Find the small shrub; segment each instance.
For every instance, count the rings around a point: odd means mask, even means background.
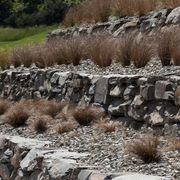
[[[158,40],[158,55],[160,59],[163,66],[167,66],[170,65],[172,56],[171,52],[172,38],[172,34],[169,32],[163,32],[165,33],[161,33],[160,38]]]
[[[7,123],[16,128],[24,125],[29,117],[30,116],[29,112],[23,103],[18,103],[16,104],[11,108],[8,110],[6,114],[5,114],[7,119],[6,122]]]
[[[167,148],[168,151],[179,151],[180,153],[180,139],[171,139],[168,147]]]
[[[145,137],[135,140],[130,144],[127,147],[128,152],[130,152],[132,154],[136,155],[146,163],[154,162],[158,162],[160,159],[160,155],[158,150],[159,140],[157,137],[152,137],[148,136],[150,137]]]
[[[101,129],[102,131],[103,129],[103,132],[107,133],[116,131],[116,129],[120,127],[120,124],[118,122],[114,122],[113,121],[109,122],[97,124],[99,125],[97,127]]]
[[[41,107],[40,108],[40,112],[43,114],[48,115],[54,118],[60,111],[61,113],[61,111],[66,105],[66,103],[64,102],[57,102],[54,100],[50,100],[52,101],[46,101],[42,102],[44,101],[38,102],[43,106]]]
[[[93,36],[92,36],[88,39],[87,50],[87,56],[96,64],[100,67],[105,67],[110,66],[113,60],[114,54],[114,47],[112,39],[107,35],[103,34],[105,35]]]
[[[8,100],[0,99],[0,115],[2,115],[10,108],[11,104]]]
[[[175,30],[173,31],[174,33],[172,36],[172,43],[171,52],[174,65],[179,66],[180,66],[180,34],[179,30]]]
[[[135,67],[138,68],[144,67],[151,59],[152,57],[152,49],[150,45],[148,43],[146,39],[146,38],[142,37],[144,38],[139,41],[137,39],[135,40],[134,41],[131,48],[131,59]]]
[[[141,16],[145,14],[150,11],[151,11],[156,8],[157,4],[156,5],[156,0],[125,0],[116,0],[112,2],[112,11],[114,15],[123,16],[128,16],[137,15]]]
[[[57,132],[60,134],[67,132],[72,131],[76,126],[74,122],[64,122],[60,124],[57,126]]]
[[[35,117],[35,118],[33,122],[33,126],[34,130],[38,133],[42,133],[46,131],[48,127],[48,121],[50,121],[50,118],[47,116],[39,116]]]
[[[35,59],[35,55],[34,57],[35,53],[32,51],[34,50],[33,46],[28,46],[24,47],[21,47],[13,49],[11,53],[10,60],[10,64],[12,64],[16,67],[23,65],[26,67],[30,67]]]
[[[5,51],[1,51],[0,49],[0,67],[2,70],[6,69],[9,65],[9,52]]]
[[[90,1],[85,1],[82,3],[69,9],[69,10],[66,14],[64,20],[64,25],[67,26],[74,26],[74,25],[86,22],[87,23],[93,23],[101,21],[102,22],[107,21],[111,11],[110,4],[111,6],[111,0],[92,0]]]
[[[78,109],[77,107],[73,113],[73,116],[76,121],[81,125],[83,126],[87,126],[91,124],[101,117],[102,115],[97,109],[89,107],[78,107]]]
[[[117,43],[116,59],[116,61],[121,63],[123,67],[124,66],[127,66],[131,64],[131,50],[132,44],[134,37],[131,35],[127,35],[123,38],[120,38]]]

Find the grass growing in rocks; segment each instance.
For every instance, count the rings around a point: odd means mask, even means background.
[[[158,150],[158,147],[160,143],[159,139],[156,137],[144,137],[135,140],[129,144],[127,148],[128,152],[132,153],[132,154],[136,155],[146,163],[155,162],[161,161],[160,160],[160,154]]]
[[[119,122],[113,122],[107,117],[99,118],[88,126],[80,126],[74,118],[72,111],[73,109],[71,105],[62,110],[53,118],[44,114],[40,114],[40,110],[39,106],[45,103],[41,101],[28,100],[20,102],[21,106],[13,102],[11,102],[14,106],[11,108],[19,109],[18,114],[21,119],[23,114],[22,107],[26,107],[30,117],[23,123],[19,124],[19,118],[11,120],[11,125],[8,123],[4,123],[0,125],[0,133],[11,135],[19,135],[24,137],[35,138],[42,140],[48,140],[53,141],[52,146],[58,148],[65,148],[71,151],[88,153],[88,157],[80,158],[77,162],[87,164],[91,166],[96,166],[104,172],[119,172],[117,171],[126,172],[139,172],[147,174],[151,174],[170,177],[177,179],[179,176],[179,166],[180,162],[179,149],[179,136],[178,131],[175,138],[173,133],[173,138],[171,134],[164,136],[163,129],[160,135],[159,130],[148,129],[143,127],[137,131],[129,127],[125,127]],[[127,147],[133,142],[140,142],[130,146],[133,148],[133,154],[127,151]],[[10,111],[9,110],[0,117],[6,119]],[[158,136],[158,141],[153,138],[145,138],[148,137],[153,137],[153,135]],[[161,161],[156,161],[160,152],[161,157]],[[96,111],[101,112],[98,108]],[[14,118],[17,117],[12,113]],[[138,138],[140,135],[141,139]]]
[[[85,1],[82,3],[69,9],[64,19],[64,25],[67,26],[71,26],[78,25],[82,23],[91,23],[102,22],[107,21],[109,16],[111,15],[120,17],[136,15],[141,16],[153,10],[161,9],[166,8],[174,8],[180,6],[180,4],[179,0],[163,0],[165,1],[157,0],[106,0],[92,0],[90,1]]]
[[[51,40],[50,42],[38,45],[19,48],[13,50],[8,59],[8,64],[6,65],[3,62],[3,68],[11,64],[17,67],[24,65],[25,67],[29,67],[33,64],[40,68],[44,68],[57,65],[70,65],[79,66],[82,62],[84,60],[90,59],[93,63],[99,67],[99,69],[111,66],[115,63],[120,63],[124,67],[128,67],[132,64],[136,68],[142,68],[146,66],[152,59],[160,60],[163,66],[169,65],[173,64],[179,66],[180,64],[179,58],[180,56],[180,40],[179,31],[172,28],[167,31],[163,33],[159,33],[159,38],[150,38],[143,33],[141,38],[138,38],[135,33],[130,33],[123,37],[112,38],[111,36],[106,33],[100,35],[84,36],[68,38],[61,38],[57,41],[58,40]]]

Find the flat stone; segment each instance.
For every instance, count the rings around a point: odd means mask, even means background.
[[[143,99],[148,101],[149,100],[154,100],[155,98],[155,86],[153,85],[143,85],[145,86],[140,86],[140,94],[143,98]]]
[[[179,106],[180,106],[180,87],[179,85],[176,89],[175,94],[175,104]]]
[[[95,92],[94,101],[95,103],[106,104],[107,100],[108,90],[108,78],[103,78],[99,79],[96,83]]]
[[[157,176],[148,175],[136,174],[128,174],[130,175],[126,174],[128,175],[123,175],[112,179],[115,180],[171,180],[168,178]]]

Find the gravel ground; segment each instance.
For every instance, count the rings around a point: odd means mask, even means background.
[[[129,75],[139,75],[143,76],[144,75],[148,76],[155,75],[169,75],[173,74],[180,75],[180,66],[173,66],[175,65],[167,66],[163,67],[159,59],[153,59],[144,67],[137,69],[132,63],[130,66],[124,67],[119,63],[112,63],[111,66],[100,68],[96,65],[90,60],[87,60],[81,61],[80,65],[76,66],[71,65],[73,64],[65,65],[66,64],[60,65],[55,65],[52,67],[48,67],[47,69],[57,69],[61,72],[69,72],[67,71],[76,72],[82,72],[87,74],[104,75],[114,74]],[[18,71],[25,70],[27,70],[29,68],[19,67],[15,69]],[[33,64],[32,68],[36,67]]]
[[[107,75],[112,74],[132,75],[152,75],[156,74],[156,75],[175,74],[180,74],[180,66],[173,66],[175,65],[163,67],[160,61],[156,59],[154,59],[148,63],[145,67],[137,69],[132,65],[125,67],[121,67],[123,66],[119,63],[112,63],[111,66],[106,67],[104,68],[100,68],[96,65],[90,60],[82,61],[80,65],[76,66],[71,65],[73,64],[67,65],[54,66],[57,68],[61,71],[63,72],[68,71],[80,72],[83,71],[84,73],[91,74]]]
[[[0,124],[0,133],[5,134],[11,135],[15,135],[32,138],[37,138],[41,140],[49,140],[53,142],[52,147],[58,147],[65,148],[71,151],[81,152],[85,152],[89,154],[88,156],[82,159],[78,159],[80,163],[87,164],[91,166],[96,166],[100,171],[105,172],[137,172],[146,174],[150,174],[163,176],[170,177],[174,179],[180,180],[180,153],[177,151],[171,151],[169,152],[163,151],[160,163],[152,163],[146,164],[136,157],[131,155],[127,153],[126,146],[131,140],[135,139],[141,135],[142,136],[149,134],[156,133],[150,128],[142,128],[138,131],[131,128],[125,127],[121,125],[115,132],[109,133],[105,133],[98,129],[93,126],[81,127],[76,127],[73,131],[59,135],[55,131],[57,124],[55,119],[54,125],[50,126],[49,130],[43,134],[37,134],[28,126],[23,127],[14,129],[10,126],[6,124]],[[162,151],[168,142],[169,136],[160,135],[159,137],[161,142],[161,149]]]

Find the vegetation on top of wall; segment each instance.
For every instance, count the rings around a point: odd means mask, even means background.
[[[180,1],[178,0],[89,0],[82,2],[82,3],[72,7],[69,10],[66,14],[64,20],[64,25],[67,26],[72,26],[77,25],[83,23],[91,23],[107,21],[110,15],[113,16],[117,16],[121,17],[126,16],[138,15],[140,16],[145,14],[150,11],[164,8],[168,7],[169,8],[173,8],[179,6],[180,6]]]

